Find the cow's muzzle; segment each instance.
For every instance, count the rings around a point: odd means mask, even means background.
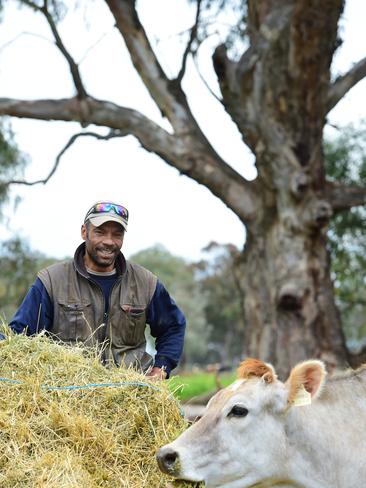
[[[156,456],[159,467],[161,471],[172,476],[178,477],[180,468],[179,457],[178,453],[175,450],[168,446],[164,446],[158,450]]]

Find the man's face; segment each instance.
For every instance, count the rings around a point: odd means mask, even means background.
[[[122,246],[124,237],[124,230],[121,225],[113,221],[109,221],[96,228],[90,223],[82,225],[81,232],[81,237],[85,240],[86,246],[85,263],[87,267],[95,271],[103,272],[112,271],[114,268],[114,264],[117,256]]]

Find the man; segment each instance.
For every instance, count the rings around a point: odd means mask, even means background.
[[[100,346],[102,361],[106,364],[110,363],[131,365],[146,372],[148,376],[161,379],[169,377],[170,372],[177,364],[182,353],[185,329],[185,318],[161,282],[150,272],[144,268],[125,259],[121,251],[129,215],[127,209],[121,205],[110,202],[98,202],[88,210],[81,228],[81,236],[85,242],[78,247],[72,260],[54,264],[40,271],[37,278],[28,292],[10,324],[11,329],[19,333],[25,331],[28,336],[45,330],[62,341],[73,344],[82,342],[86,346]],[[156,355],[154,361],[146,351],[145,329],[146,324],[150,324],[151,334],[155,339]]]

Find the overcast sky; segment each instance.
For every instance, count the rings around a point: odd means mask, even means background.
[[[15,212],[11,204],[5,208],[7,224],[0,227],[2,240],[17,232],[28,240],[32,248],[54,257],[70,256],[80,241],[80,227],[87,209],[97,200],[109,198],[125,205],[130,210],[130,223],[124,246],[127,256],[158,243],[162,244],[172,253],[190,260],[199,259],[203,247],[213,240],[223,243],[229,242],[241,247],[245,239],[245,231],[237,217],[204,187],[178,173],[159,158],[143,150],[135,139],[129,137],[102,143],[91,138],[81,138],[63,157],[58,171],[46,186],[14,187],[12,194],[23,197]],[[86,88],[91,95],[139,110],[165,127],[165,123],[133,69],[120,35],[113,26],[113,18],[102,0],[89,1],[88,9],[73,11],[60,26],[62,36],[71,53],[77,61],[83,60],[80,66]],[[70,97],[74,92],[66,62],[52,43],[48,27],[42,17],[24,8],[18,10],[14,1],[5,9],[0,37],[0,96],[29,99]],[[238,132],[217,101],[208,92],[192,66],[184,82],[189,102],[201,126],[220,155],[239,172],[249,179],[256,177],[252,156],[242,143]],[[192,26],[194,11],[187,9],[185,0],[139,0],[140,16],[148,32],[158,39],[160,60],[169,75],[174,75],[179,66],[180,55],[184,46],[177,35]],[[58,153],[74,133],[81,130],[77,124],[12,119],[18,145],[31,159],[24,176],[30,181],[43,178],[48,174]],[[335,58],[335,72],[344,72],[354,63],[366,55],[365,28],[366,0],[347,0],[341,34],[345,41]],[[329,120],[337,124],[359,121],[364,115],[366,84],[364,80],[357,85],[333,111]],[[211,44],[207,42],[201,56],[202,70],[213,90],[217,89],[209,55],[216,40],[212,37]],[[107,133],[107,129],[98,128],[99,133]]]

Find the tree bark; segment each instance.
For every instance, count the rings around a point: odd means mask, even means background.
[[[347,359],[347,353],[339,315],[334,302],[330,277],[329,261],[324,228],[315,227],[312,231],[304,232],[307,226],[302,224],[295,212],[285,220],[278,216],[276,208],[267,206],[264,212],[266,216],[261,225],[249,232],[243,258],[245,278],[244,280],[245,296],[247,351],[249,356],[259,357],[276,365],[276,369],[282,378],[286,378],[290,366],[299,361],[314,357],[323,359],[331,371],[336,366],[345,366]]]
[[[248,30],[252,44],[236,65],[228,59],[224,47],[220,46],[215,52],[214,61],[226,107],[241,131],[244,140],[255,153],[258,172],[257,185],[260,201],[255,219],[246,223],[247,239],[243,254],[247,348],[248,354],[274,363],[279,374],[285,378],[291,365],[311,357],[323,358],[330,368],[347,363],[347,353],[339,315],[334,302],[326,237],[327,224],[334,211],[342,205],[340,198],[329,199],[337,191],[330,191],[326,181],[322,148],[323,129],[330,99],[330,66],[337,39],[337,24],[342,8],[341,0],[311,0],[295,1],[254,0],[248,2]],[[348,192],[349,199],[356,197],[354,192]],[[364,198],[364,192],[358,192],[358,197]]]

